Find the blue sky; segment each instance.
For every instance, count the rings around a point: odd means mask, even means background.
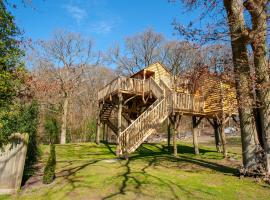
[[[92,38],[95,42],[95,45],[98,50],[105,50],[116,43],[123,44],[124,39],[127,37],[143,31],[148,28],[152,28],[157,32],[164,34],[169,39],[175,39],[178,37],[173,34],[173,28],[171,24],[174,18],[183,23],[188,23],[191,17],[191,13],[183,13],[184,10],[179,3],[168,3],[168,0],[33,0],[32,6],[25,6],[20,5],[21,0],[14,0],[13,2],[18,4],[18,9],[11,9],[11,11],[16,18],[16,21],[19,27],[25,32],[24,36],[34,39],[49,39],[55,29],[66,29],[70,31],[79,32],[85,36]]]

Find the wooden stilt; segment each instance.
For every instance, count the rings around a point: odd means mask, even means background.
[[[198,139],[196,127],[196,116],[192,116],[192,129],[193,141],[194,151],[195,155],[198,155],[199,153],[198,143]]]
[[[105,127],[106,125],[104,121],[103,126],[103,132],[102,130],[103,134],[102,132],[102,139],[104,143],[105,141]]]
[[[122,122],[122,118],[121,120],[122,114],[122,104],[123,98],[121,93],[119,93],[118,98],[119,98],[118,105],[118,113],[117,117],[118,115],[117,122],[117,139],[116,146],[117,144],[116,149],[116,155],[118,156],[122,155],[123,151],[122,153],[122,149],[119,138],[121,132]]]
[[[168,152],[171,153],[171,144],[170,146],[171,138],[171,125],[169,117],[168,116],[167,123],[167,137],[168,135],[167,140]]]
[[[225,116],[223,113],[222,116],[220,127],[221,138],[223,149],[223,157],[226,158],[227,158],[227,144],[226,139],[225,132],[224,128],[225,130]]]
[[[106,125],[106,131],[105,131],[106,133],[105,140],[107,144],[109,141],[109,131],[107,123]]]
[[[100,121],[100,117],[98,117],[97,121],[96,134],[96,139],[95,137],[96,141],[96,145],[97,143],[99,146],[100,140],[100,128],[101,124]]]
[[[175,114],[174,119],[174,123],[173,138],[173,152],[175,157],[177,157],[178,154],[177,149],[177,136],[176,138],[177,134],[177,130],[180,122],[180,116],[179,114]]]
[[[221,146],[220,131],[219,124],[217,119],[215,117],[213,120],[213,125],[215,138],[215,142],[217,151],[218,152],[220,153],[221,151]]]

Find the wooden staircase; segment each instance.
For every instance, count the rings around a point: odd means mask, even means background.
[[[99,93],[99,100],[103,102],[103,106],[100,112],[100,119],[108,125],[113,132],[117,134],[117,122],[112,121],[111,114],[113,109],[115,108],[112,103],[105,102],[103,101],[106,97],[110,96],[116,92],[127,92],[131,93],[138,92],[143,95],[146,91],[155,96],[156,101],[151,105],[136,119],[132,123],[129,119],[129,125],[125,128],[121,127],[122,132],[118,135],[118,144],[117,153],[120,155],[128,154],[133,152],[152,134],[156,131],[156,127],[166,119],[170,115],[172,111],[189,114],[190,113],[194,113],[203,115],[204,111],[204,101],[203,97],[192,94],[184,93],[180,93],[172,90],[164,81],[160,80],[159,85],[152,77],[143,81],[130,78],[120,78],[122,77],[116,79],[102,89]]]
[[[156,100],[147,110],[143,113],[119,135],[119,154],[125,154],[134,152],[151,134],[155,132],[155,127],[159,124],[163,122],[169,115],[171,111],[172,95],[170,95]]]
[[[106,103],[108,102],[104,103],[100,112],[100,117],[101,121],[107,121],[109,118],[114,107],[114,105],[110,103]]]

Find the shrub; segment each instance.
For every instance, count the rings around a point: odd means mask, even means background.
[[[44,127],[45,129],[46,137],[49,138],[49,143],[54,143],[54,144],[59,142],[59,138],[60,128],[59,124],[57,120],[54,116],[47,115],[45,119]]]
[[[50,153],[46,166],[44,170],[43,182],[44,184],[48,184],[52,183],[55,177],[56,158],[55,151],[55,146],[54,144],[50,144]]]

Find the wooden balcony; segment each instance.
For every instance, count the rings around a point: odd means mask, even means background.
[[[188,113],[199,113],[204,114],[204,100],[203,96],[195,95],[194,94],[182,93],[181,93],[178,92],[173,94],[173,109],[176,111]]]
[[[123,93],[131,93],[140,94],[143,92],[144,88],[143,80],[131,78],[123,77],[118,77],[102,88],[98,93],[98,99],[99,101],[104,99],[116,93],[122,92]]]

